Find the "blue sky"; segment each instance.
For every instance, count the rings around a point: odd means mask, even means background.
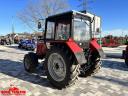
[[[96,14],[102,18],[102,28],[103,34],[107,34],[122,35],[122,30],[123,32],[123,33],[128,35],[128,10],[127,12],[128,6],[128,0],[94,0],[94,3],[89,4],[89,8],[88,10]],[[16,14],[26,6],[28,2],[28,0],[0,0],[0,35],[3,34],[10,33],[11,31],[12,16],[13,17],[14,17],[15,32],[31,32],[31,30],[22,23],[16,16]],[[77,0],[69,0],[70,6],[71,4],[71,9],[75,10],[79,10],[78,4],[79,5]]]

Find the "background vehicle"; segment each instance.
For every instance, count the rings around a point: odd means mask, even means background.
[[[24,48],[24,46],[25,40],[23,39],[22,38],[19,42],[18,48]]]
[[[11,45],[11,42],[9,38],[2,38],[0,41],[0,45]]]
[[[28,40],[27,39],[25,48],[26,50],[30,50],[34,51],[36,46],[35,45],[35,41],[33,40]]]
[[[125,60],[125,63],[128,67],[128,44],[125,50],[123,50],[122,55]]]
[[[34,72],[36,68],[38,65],[38,59],[45,59],[45,63],[44,64],[46,72],[47,77],[52,85],[58,88],[64,88],[68,86],[73,85],[78,78],[78,74],[79,75],[86,77],[91,75],[97,72],[100,68],[101,61],[100,58],[104,56],[104,53],[102,49],[95,39],[92,36],[92,32],[100,32],[100,18],[96,16],[86,12],[82,13],[82,12],[73,11],[69,11],[61,14],[58,14],[53,16],[49,16],[45,21],[45,29],[44,38],[40,39],[37,44],[37,48],[36,53],[29,53],[25,55],[24,60],[24,66],[26,71],[30,72]],[[41,26],[41,22],[38,23],[38,27],[39,29],[43,26]]]
[[[0,43],[1,45],[5,45],[6,44],[6,40],[5,39],[1,39]]]
[[[27,50],[31,50],[34,51],[36,46],[35,45],[35,41],[33,40],[23,40],[21,39],[19,43],[19,44],[18,48],[22,48]]]
[[[105,47],[117,47],[121,45],[118,41],[118,38],[115,38],[111,35],[109,35],[103,38],[102,39],[102,46]]]

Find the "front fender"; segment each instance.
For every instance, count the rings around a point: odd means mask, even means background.
[[[71,39],[69,39],[66,43],[66,44],[72,52],[76,58],[76,59],[79,64],[83,64],[87,62],[87,59],[86,61],[85,56],[82,48],[79,47],[78,44],[77,44]]]
[[[105,58],[106,57],[104,52],[101,46],[98,44],[96,39],[92,39],[90,43],[90,49],[94,52],[98,52],[98,53],[101,58]]]

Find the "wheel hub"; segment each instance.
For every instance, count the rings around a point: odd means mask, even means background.
[[[48,69],[49,73],[53,79],[57,81],[61,81],[65,78],[66,72],[66,68],[65,63],[62,56],[61,55],[57,53],[54,53],[50,55],[48,61]]]
[[[59,66],[57,62],[55,65],[56,70],[60,69],[59,68]]]

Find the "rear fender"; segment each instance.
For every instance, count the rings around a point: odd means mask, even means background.
[[[79,64],[83,64],[87,62],[87,59],[86,61],[85,56],[82,48],[79,47],[78,44],[75,43],[73,39],[69,39],[66,43],[66,44],[72,52],[76,58],[76,59],[78,63]]]
[[[97,52],[98,54],[101,58],[105,58],[105,55],[101,46],[98,44],[96,39],[92,39],[90,42],[90,48],[92,51],[93,52]]]

